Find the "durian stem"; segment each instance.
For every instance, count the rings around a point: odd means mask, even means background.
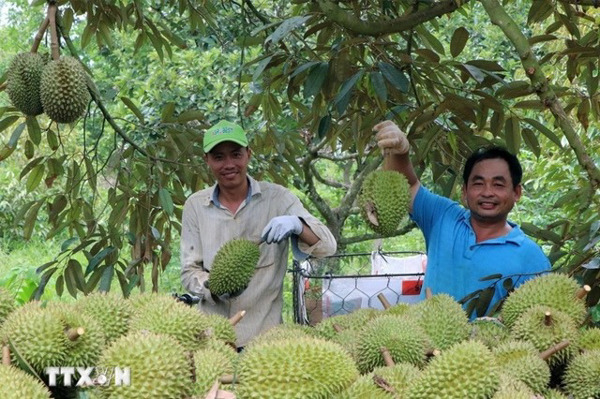
[[[392,394],[395,394],[395,390],[393,386],[386,380],[382,377],[377,375],[373,375],[373,380],[374,384],[381,388],[385,391]]]
[[[37,53],[40,44],[47,29],[49,25],[50,21],[48,17],[46,17],[42,22],[36,35],[34,38],[34,41],[31,49],[31,53]]]
[[[77,327],[75,328],[71,328],[66,331],[66,335],[69,340],[71,341],[75,341],[81,337],[84,334],[85,330],[83,327]]]
[[[9,365],[11,364],[10,349],[8,345],[4,345],[2,348],[2,364],[5,365]]]
[[[7,82],[3,82],[5,83],[0,84],[0,91],[4,91],[5,90],[7,86]]]
[[[343,330],[343,328],[337,324],[335,322],[332,326],[332,327],[336,333],[341,333]]]
[[[377,297],[383,305],[384,309],[388,309],[392,306],[382,292],[377,295]]]
[[[380,350],[382,354],[384,362],[387,367],[392,367],[396,364],[395,363],[387,347],[381,347]]]
[[[50,4],[48,7],[48,15],[50,32],[51,40],[51,54],[53,60],[58,60],[60,56],[59,43],[58,35],[56,25],[56,16],[57,8],[56,4]]]
[[[591,290],[591,288],[589,285],[585,285],[577,292],[576,296],[578,299],[582,299],[586,298],[588,294]]]
[[[551,326],[553,322],[552,317],[552,315],[550,311],[546,311],[545,313],[544,320],[544,325],[547,326]]]
[[[246,313],[245,309],[237,313],[232,317],[229,320],[232,326],[234,326],[243,318]]]
[[[231,374],[225,374],[221,376],[219,380],[221,384],[232,384],[234,381],[234,376]]]
[[[427,286],[425,294],[425,298],[428,299],[432,297],[433,295],[431,290],[429,286],[428,288]]]
[[[428,349],[425,353],[427,357],[432,357],[439,356],[441,353],[442,352],[438,349]]]
[[[539,356],[544,360],[546,360],[559,351],[569,346],[570,342],[569,340],[564,340],[557,344],[540,353]]]

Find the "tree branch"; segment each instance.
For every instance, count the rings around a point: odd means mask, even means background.
[[[311,164],[311,169],[312,173],[316,180],[320,182],[325,185],[336,188],[345,189],[350,189],[349,185],[336,181],[328,180],[321,176],[318,172],[313,164]]]
[[[31,52],[32,53],[37,53],[39,46],[48,27],[50,23],[48,16],[43,20],[34,38],[34,41],[32,45]]]
[[[468,2],[469,0],[464,2],[452,0],[446,0],[434,3],[429,8],[405,15],[398,18],[385,21],[365,21],[347,12],[332,1],[326,0],[318,0],[318,4],[321,10],[328,19],[338,24],[344,28],[356,34],[360,34],[370,36],[376,36],[406,31],[410,30],[423,23],[446,14],[451,13],[459,8],[459,6]]]
[[[589,177],[592,187],[596,189],[600,188],[600,170],[586,152],[585,148],[569,119],[556,94],[549,85],[541,67],[527,39],[523,34],[520,28],[508,14],[497,0],[480,0],[490,18],[491,22],[499,27],[512,43],[520,57],[525,72],[542,103],[549,109],[556,119],[557,123],[563,132],[575,154],[579,163],[586,171]]]
[[[342,247],[346,246],[350,244],[361,242],[368,240],[372,240],[376,239],[387,238],[375,233],[368,233],[370,234],[357,235],[357,236],[341,238],[338,242],[338,245]],[[409,221],[408,223],[395,231],[390,237],[405,235],[416,227],[416,223]]]

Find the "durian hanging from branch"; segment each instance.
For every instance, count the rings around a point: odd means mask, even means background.
[[[17,54],[9,66],[7,74],[7,83],[6,88],[12,104],[25,115],[36,116],[45,112],[50,119],[59,123],[73,123],[85,114],[89,102],[91,98],[86,81],[86,73],[83,67],[76,58],[68,56],[60,56],[59,38],[56,23],[57,6],[55,2],[49,2],[46,17],[40,26],[36,35],[30,52]],[[48,29],[50,34],[51,61],[38,53],[39,44]]]

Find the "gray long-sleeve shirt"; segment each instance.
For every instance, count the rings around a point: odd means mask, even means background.
[[[196,192],[187,199],[183,209],[180,249],[181,255],[181,278],[184,288],[193,294],[205,297],[198,306],[203,312],[220,314],[228,318],[243,310],[247,311],[244,317],[236,326],[237,346],[245,346],[250,339],[269,328],[282,322],[283,292],[283,280],[287,269],[289,240],[285,240],[278,244],[260,244],[260,257],[255,273],[248,286],[239,296],[223,301],[213,301],[210,295],[205,296],[206,292],[203,284],[208,278],[214,257],[221,246],[232,239],[242,237],[258,243],[262,230],[273,217],[284,215],[295,215],[300,217],[320,239],[316,244],[310,246],[298,240],[299,250],[314,257],[328,256],[335,253],[337,243],[328,228],[305,209],[299,199],[287,189],[281,186],[266,182],[259,182],[249,177],[250,187],[250,194],[234,214],[226,208],[218,206],[212,199],[216,186]]]

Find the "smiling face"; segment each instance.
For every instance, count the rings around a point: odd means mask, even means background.
[[[502,223],[506,222],[508,214],[521,195],[521,188],[520,184],[514,187],[508,165],[506,161],[500,158],[495,158],[491,159],[485,159],[475,164],[470,174],[466,185],[463,185],[463,199],[468,209],[470,209],[472,218],[478,221],[486,223]]]
[[[228,190],[234,190],[238,188],[245,189],[247,181],[247,169],[251,153],[250,149],[239,145],[233,142],[228,141],[219,144],[212,149],[206,156],[206,161],[221,188]]]

